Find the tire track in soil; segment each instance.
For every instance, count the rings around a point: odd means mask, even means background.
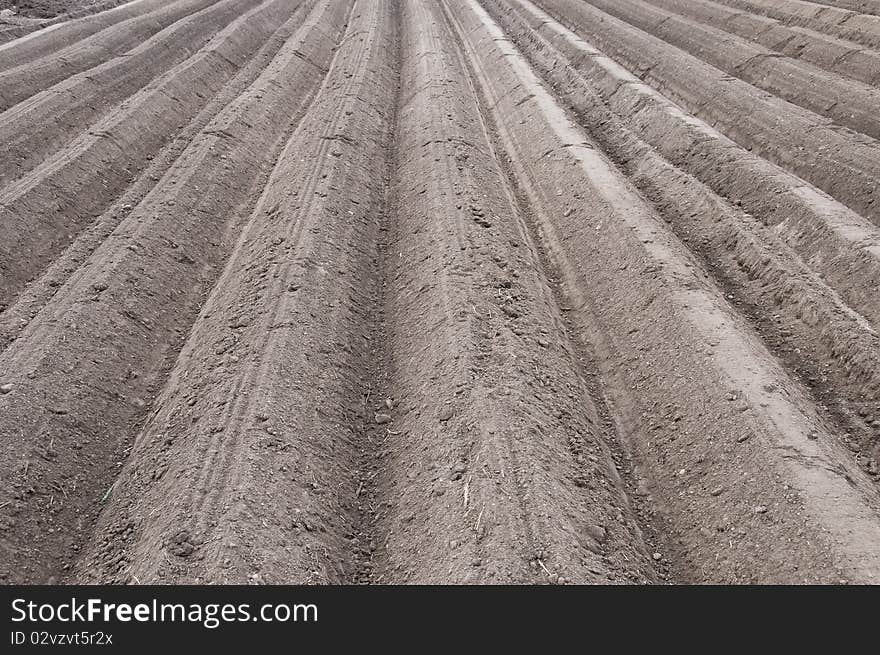
[[[443,15],[430,3],[410,2],[403,9],[402,97],[398,107],[395,164],[389,191],[390,224],[382,251],[384,323],[384,371],[369,388],[368,443],[375,456],[361,467],[367,520],[365,562],[358,581],[431,583],[642,582],[657,578],[609,454],[600,417],[585,387],[561,317],[483,124],[477,98]]]
[[[603,380],[643,472],[643,491],[662,515],[669,535],[681,544],[690,581],[869,581],[877,577],[878,491],[833,443],[827,426],[797,384],[791,381],[668,229],[591,142],[570,122],[487,14],[473,2],[447,1],[486,92],[518,181],[530,199],[545,246],[565,278],[564,291],[572,300],[571,318],[594,345],[611,344],[599,359]]]
[[[585,390],[590,403],[594,405],[599,421],[601,441],[610,470],[618,479],[629,507],[635,518],[633,543],[650,546],[650,553],[654,553],[652,565],[654,570],[644,578],[650,581],[652,575],[667,582],[673,582],[686,579],[687,574],[683,568],[680,543],[673,543],[650,499],[646,498],[640,486],[641,474],[625,436],[627,429],[621,412],[615,412],[602,380],[596,354],[603,349],[607,352],[607,344],[599,333],[593,335],[594,343],[578,337],[578,329],[571,319],[572,300],[565,296],[563,286],[564,275],[554,263],[544,246],[536,217],[528,198],[513,172],[511,158],[505,151],[484,90],[475,87],[483,123],[488,134],[497,164],[504,172],[509,192],[519,211],[522,232],[529,235],[538,265],[554,299],[559,318],[566,332],[567,348],[574,354],[573,359],[579,374],[578,386]],[[465,61],[473,82],[478,76],[471,64]],[[576,456],[577,464],[583,464],[582,456]],[[656,555],[658,551],[664,554],[658,559]],[[596,461],[591,455],[588,460]]]
[[[313,98],[344,27],[347,5],[327,0],[317,3],[303,23],[254,83],[197,135],[156,186],[34,318],[20,336],[0,356],[0,365],[13,389],[0,397],[0,432],[17,437],[0,443],[0,524],[3,530],[3,580],[35,582],[65,575],[91,530],[102,503],[112,495],[112,484],[131,446],[131,438],[146,421],[151,399],[159,392],[186,335],[262,188],[261,173],[266,173]]]
[[[392,13],[389,2],[358,1],[320,92],[284,150],[245,231],[205,307],[157,405],[157,412],[140,437],[78,574],[89,579],[147,581],[323,582],[348,580],[355,566],[348,543],[356,518],[354,469],[361,422],[359,393],[369,353],[370,272],[374,262],[377,225],[372,218],[382,199],[383,182],[373,179],[374,165],[388,142],[394,82]]]
[[[256,582],[438,579],[446,573],[461,581],[482,577],[498,581],[651,579],[648,553],[634,542],[638,532],[593,421],[580,406],[580,390],[557,314],[543,346],[525,333],[552,305],[552,292],[537,283],[538,270],[530,245],[501,245],[498,236],[479,246],[480,237],[496,230],[475,224],[469,210],[438,231],[423,222],[432,213],[402,214],[398,187],[435,155],[446,161],[437,178],[441,192],[464,170],[486,166],[498,182],[501,174],[475,117],[476,101],[415,93],[405,105],[414,111],[407,119],[398,115],[397,158],[430,135],[430,153],[396,169],[388,210],[378,209],[388,190],[385,185],[368,187],[369,202],[335,162],[333,148],[352,147],[349,168],[357,181],[392,139],[395,47],[398,18],[387,5],[371,3],[372,23],[352,25],[353,49],[360,33],[367,34],[372,55],[357,73],[345,72],[348,53],[343,48],[312,111],[326,136],[323,144],[306,118],[288,148],[306,161],[331,162],[306,173],[303,162],[281,160],[253,219],[180,359],[157,416],[120,479],[102,529],[80,568],[102,567],[98,579],[149,581],[216,579]],[[427,498],[431,554],[438,553],[441,563],[422,555],[409,527],[399,541],[393,526],[413,512],[411,477],[396,485],[380,444],[403,456],[435,456],[443,468],[459,466],[455,442],[471,430],[438,428],[436,413],[402,409],[426,391],[420,381],[450,349],[412,338],[413,322],[428,321],[480,350],[438,381],[437,393],[452,395],[451,380],[494,377],[477,371],[488,349],[473,332],[501,332],[517,312],[532,378],[524,386],[567,385],[570,400],[547,403],[557,415],[532,417],[511,405],[523,401],[521,390],[508,400],[491,398],[496,389],[478,389],[470,401],[459,396],[455,413],[439,422],[452,426],[465,419],[481,428],[472,472],[451,470],[449,502],[441,502],[434,486]],[[459,298],[473,281],[477,261],[464,262],[461,281],[444,276],[432,296],[444,312],[390,299],[411,288],[410,274],[423,281],[435,276],[419,264],[382,274],[389,251],[421,252],[442,241],[454,254],[479,247],[484,259],[493,245],[508,254],[512,277],[526,277],[524,297],[499,307],[498,289],[520,296],[517,283],[497,286],[484,279],[482,298]],[[386,106],[372,118],[386,134],[356,142],[350,136],[354,110],[339,98],[356,97],[357,91],[385,97]],[[224,361],[218,376],[237,369],[234,379],[214,386],[204,366],[216,344],[208,336],[224,324],[243,331],[240,338],[213,351]],[[432,89],[445,72],[464,80],[460,61],[431,75],[432,59],[414,55],[419,64],[405,88]],[[294,195],[305,198],[300,221],[272,221],[287,213],[272,193],[291,193],[290,179],[301,180]],[[407,8],[403,31],[416,32],[424,47],[443,45],[436,33],[414,30],[428,13]],[[460,543],[450,543],[463,486],[471,491]],[[354,200],[353,224],[343,228],[328,206]],[[453,110],[469,135],[451,138],[443,127],[445,109]],[[495,316],[483,326],[465,318],[468,301],[475,302]],[[329,188],[354,189],[340,198],[311,200],[325,178]],[[417,124],[416,110],[439,103],[425,134]],[[379,60],[386,75],[364,89],[364,74]],[[327,406],[314,419],[283,409],[309,407],[322,401]],[[248,299],[254,275],[279,279]],[[291,348],[290,324],[302,328],[305,351]],[[540,375],[536,362],[563,360],[560,372]],[[414,424],[408,438],[381,444],[409,422]],[[263,305],[266,315],[242,321],[241,310]],[[460,148],[468,136],[482,139],[483,151]],[[425,430],[443,444],[423,454],[431,438],[414,439]],[[341,267],[342,282],[330,287],[324,276]],[[515,221],[504,229],[518,239],[529,239]],[[472,150],[489,164],[463,164]],[[315,310],[330,293],[331,316]],[[393,328],[377,306],[381,302],[396,317]],[[295,265],[277,262],[277,250],[283,247]],[[523,374],[503,362],[501,372],[516,378]],[[503,414],[515,414],[525,426],[512,427]],[[205,395],[192,380],[206,381],[213,391]],[[309,340],[324,327],[323,348]],[[377,409],[389,412],[390,421],[375,422]],[[585,461],[598,472],[587,476],[578,470]],[[383,389],[395,395],[388,408],[380,396]],[[467,184],[470,193],[484,180],[475,175]],[[171,498],[174,510],[152,511]],[[199,416],[196,429],[186,417],[191,410]],[[381,233],[393,240],[377,251]],[[587,435],[570,434],[568,420]],[[564,481],[554,479],[565,461]],[[412,227],[417,236],[397,240]],[[489,420],[476,414],[492,406]],[[298,370],[319,367],[326,374]],[[177,490],[185,479],[191,491]],[[335,81],[347,74],[347,87]],[[326,222],[314,222],[321,209]],[[329,127],[319,121],[328,112]]]

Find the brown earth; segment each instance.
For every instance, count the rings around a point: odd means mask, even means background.
[[[0,45],[40,30],[50,30],[63,23],[89,23],[91,28],[96,28],[100,25],[120,20],[129,15],[133,15],[147,8],[159,4],[161,0],[0,0]],[[101,16],[92,17],[93,13]]]
[[[4,582],[215,583],[876,583],[880,577],[880,130],[875,109],[880,91],[880,27],[876,1],[582,0],[141,0],[0,37],[0,351],[0,579]]]
[[[11,9],[16,15],[31,18],[53,18],[59,16],[77,16],[86,15],[109,9],[124,3],[129,0],[0,0],[0,10]]]

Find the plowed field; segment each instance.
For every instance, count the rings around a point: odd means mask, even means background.
[[[880,0],[139,0],[92,4],[0,29],[0,579],[4,583],[878,583],[880,571]]]

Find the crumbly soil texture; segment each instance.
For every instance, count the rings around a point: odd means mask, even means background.
[[[0,0],[0,11],[8,9],[13,11],[16,15],[24,17],[46,19],[64,15],[78,14],[83,15],[111,8],[123,3],[128,0]]]
[[[873,0],[227,0],[2,2],[0,41],[0,583],[482,584],[880,583],[880,97],[880,2]]]

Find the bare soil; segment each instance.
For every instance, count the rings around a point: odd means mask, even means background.
[[[42,19],[53,18],[60,16],[85,15],[114,7],[129,0],[0,0],[0,10],[11,9],[16,15],[29,18],[38,18]]]
[[[133,3],[19,3],[19,22],[0,28],[0,445],[0,582],[453,584],[876,583],[880,578],[880,127],[880,15],[876,1],[607,0],[139,0]]]

